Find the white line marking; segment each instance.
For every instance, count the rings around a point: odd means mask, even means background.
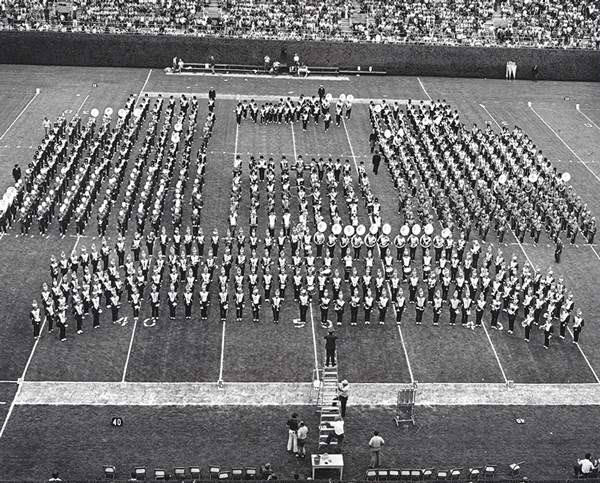
[[[226,324],[226,320],[223,323],[222,333],[221,348],[220,363],[218,383],[219,387],[222,387],[223,381],[224,359],[225,342]],[[237,157],[238,147],[239,129],[239,126],[236,122],[235,146],[234,147],[234,161]]]
[[[501,363],[497,352],[484,322],[482,325],[496,359],[500,369],[503,377],[506,384],[508,384],[508,380],[506,376],[505,372]]]
[[[600,129],[600,126],[599,126],[591,119],[586,115],[579,109],[576,110],[581,114],[592,124],[598,129]]]
[[[150,70],[145,81],[138,95],[138,97],[136,101],[136,105],[138,103],[142,96],[142,94],[147,85],[152,72],[152,69],[150,69]]]
[[[135,332],[136,332],[137,324],[138,320],[134,320],[134,324],[131,337],[127,355],[124,367],[121,383],[125,383],[126,381],[126,376],[129,362],[133,344]]]
[[[75,114],[77,115],[80,111],[85,103],[88,99],[89,97],[89,93],[85,98],[82,103],[77,110]]]
[[[222,335],[221,348],[220,365],[218,383],[222,385],[223,379],[224,359],[225,341],[226,325],[226,321],[223,322]]]
[[[600,256],[596,250],[594,249],[592,245],[586,245],[590,247],[598,259],[600,259]]]
[[[319,370],[318,359],[318,354],[316,338],[316,334],[313,314],[312,307],[312,299],[309,308],[310,308],[311,326],[313,342],[314,357],[315,367],[315,373],[318,382],[319,380],[319,375],[318,368]],[[291,127],[293,146],[294,160],[298,159],[296,147],[294,128],[294,123],[292,122],[290,123]]]
[[[428,93],[425,89],[425,88],[422,82],[418,76],[417,78],[422,89],[427,96],[430,102],[432,99]]]
[[[397,327],[399,332],[404,353],[410,377],[412,384],[415,381],[407,350],[400,324]],[[347,138],[357,174],[358,174],[358,165],[356,161],[356,157],[353,148],[347,128],[345,122],[344,118],[342,116],[342,121]],[[391,289],[388,281],[386,281],[389,294],[390,294],[390,303],[392,307],[395,316],[396,311],[391,298]],[[381,259],[381,252],[378,244],[378,249],[381,263],[383,268],[384,265]]]
[[[317,381],[319,381],[318,364],[318,356],[316,338],[316,334],[313,314],[312,305],[312,301],[311,299],[309,306],[311,322],[311,326],[313,339],[314,355],[314,360],[315,364],[316,374]]]
[[[483,108],[488,115],[501,130],[502,128],[500,125],[491,114],[483,104],[479,104],[479,106]]]
[[[600,380],[593,368],[587,357],[578,343],[577,346],[597,382],[600,384]],[[523,253],[529,262],[534,272],[538,272],[536,271],[535,266],[532,262],[530,258],[514,233],[511,228],[511,232],[517,241]],[[594,252],[600,260],[600,256],[592,246],[590,247]],[[573,336],[570,328],[568,328],[569,333]],[[504,375],[504,370],[503,373]]]
[[[0,383],[11,384],[18,384],[19,382],[20,381],[4,380],[0,380]]]
[[[579,350],[587,364],[598,384],[600,384],[600,380],[598,376],[592,366],[584,352],[579,344],[576,344]],[[567,329],[570,335],[574,338],[574,336],[571,330],[571,328],[567,327]]]
[[[40,93],[39,89],[37,89],[35,94],[25,107],[23,109],[13,121],[2,135],[1,137],[0,135],[0,139],[1,141],[4,137],[13,126],[36,98],[39,94]]]
[[[583,161],[559,135],[532,107],[530,107],[531,111],[544,123],[567,148],[581,163],[599,182],[600,178],[588,167],[586,162]]]

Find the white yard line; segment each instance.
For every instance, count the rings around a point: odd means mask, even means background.
[[[600,129],[600,126],[599,126],[591,119],[579,109],[576,109],[579,113],[585,117],[590,123],[598,129]]]
[[[222,387],[223,381],[224,359],[225,343],[226,325],[226,321],[222,321],[222,334],[221,347],[220,364],[218,382],[219,387]]]
[[[218,382],[218,387],[222,388],[223,386],[224,357],[225,345],[226,321],[224,320],[222,329],[221,346],[220,362]],[[239,126],[236,122],[235,142],[233,155],[235,160],[237,158],[238,148],[239,130]]]
[[[314,358],[315,368],[315,372],[318,382],[319,380],[319,375],[318,368],[319,370],[318,359],[318,352],[316,338],[316,332],[315,328],[313,312],[312,307],[312,300],[309,306],[310,309],[311,325],[313,344]],[[294,163],[298,158],[296,147],[294,128],[294,123],[292,122],[290,123],[291,127],[292,137],[294,157]]]
[[[598,181],[600,181],[600,177],[593,172],[588,166],[586,162],[581,159],[573,150],[562,138],[534,109],[531,105],[530,107],[531,111],[538,117],[565,146],[581,163]]]
[[[485,333],[487,337],[500,369],[503,377],[506,384],[508,384],[508,380],[506,376],[506,374],[502,365],[500,359],[493,343],[490,336],[486,326],[485,323],[482,323],[482,327],[484,328]]]
[[[89,94],[88,94],[83,101],[79,107],[76,112],[76,114],[79,114],[80,110],[81,110],[88,99],[90,97]]]
[[[502,127],[495,119],[483,104],[479,104],[480,107],[483,108],[488,115],[494,122],[498,127],[498,128],[502,129]]]
[[[146,87],[150,78],[152,71],[152,69],[151,68],[146,78],[145,82],[142,87],[138,95],[136,102],[136,104],[139,102]]]
[[[130,341],[127,355],[123,371],[122,380],[121,378],[121,383],[125,383],[126,381],[126,376],[129,362],[133,345],[135,333],[136,331],[138,320],[134,320],[134,324]]]
[[[422,82],[418,76],[417,78],[419,83],[423,91],[427,96],[430,102],[431,100],[432,102],[432,98],[431,97],[426,90]]]
[[[401,341],[401,343],[404,353],[410,377],[412,384],[415,381],[411,365],[406,346],[401,327],[402,326],[398,325],[397,326]],[[351,153],[351,156],[353,159],[356,171],[358,174],[358,166],[355,154],[345,122],[344,118],[342,118],[342,121],[347,138]],[[388,292],[390,295],[391,300],[391,289],[388,280],[387,285]],[[381,253],[378,245],[380,260],[383,268],[383,262],[381,259]],[[394,314],[396,311],[393,305],[393,301],[390,300]]]
[[[587,357],[583,351],[580,345],[581,344],[576,344],[581,354],[586,362],[594,377],[597,383],[600,384],[600,379],[595,371],[592,366]],[[567,327],[569,334],[574,338],[571,328]]]
[[[28,103],[23,109],[17,116],[5,131],[0,137],[1,141],[4,137],[18,120],[21,116],[27,109],[40,93],[40,89],[36,89],[36,93]]]

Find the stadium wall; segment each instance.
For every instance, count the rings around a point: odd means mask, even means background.
[[[297,51],[302,62],[310,66],[360,67],[366,71],[371,65],[374,70],[384,70],[393,75],[492,78],[504,78],[506,62],[511,60],[517,63],[517,78],[530,79],[533,65],[538,64],[542,80],[584,81],[600,82],[600,51],[584,50],[509,48],[488,47],[484,48],[393,44],[370,44],[316,41],[289,41],[180,36],[0,31],[0,64],[11,64],[128,67],[163,68],[170,65],[174,56],[182,57],[185,62],[204,63],[213,55],[217,64],[251,64],[262,65],[265,53],[274,61],[279,60],[282,49],[286,48],[289,60]]]

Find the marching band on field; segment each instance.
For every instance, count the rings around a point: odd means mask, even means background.
[[[558,194],[547,210],[532,201],[525,183],[534,184],[525,172],[518,184],[476,179],[470,183],[470,171],[458,169],[463,156],[428,159],[413,141],[402,143],[397,134],[402,129],[404,138],[419,133],[426,139],[419,120],[411,124],[393,109],[370,107],[378,144],[398,192],[400,213],[405,221],[396,235],[382,219],[381,205],[373,193],[365,165],[361,162],[355,170],[349,160],[314,158],[287,160],[252,156],[246,161],[239,156],[234,160],[228,224],[224,237],[217,228],[205,235],[199,220],[204,170],[200,168],[193,199],[195,209],[191,227],[182,228],[176,202],[173,207],[174,231],[171,237],[159,222],[144,236],[144,223],[139,223],[128,254],[122,231],[113,250],[103,238],[102,247],[51,260],[52,288],[44,287],[42,296],[43,312],[35,302],[31,312],[35,338],[45,316],[50,332],[55,324],[60,330],[60,340],[65,340],[66,314],[70,303],[81,334],[83,319],[92,311],[93,326],[98,328],[103,307],[111,310],[113,323],[121,321],[119,309],[126,298],[137,321],[143,300],[150,300],[152,315],[147,321],[158,322],[163,306],[160,289],[168,285],[166,300],[171,320],[181,315],[207,320],[218,312],[221,321],[227,320],[231,304],[238,322],[243,321],[247,306],[255,324],[267,318],[279,324],[282,307],[295,302],[300,323],[306,323],[313,305],[320,308],[315,317],[323,325],[387,324],[392,312],[394,324],[402,324],[408,316],[406,308],[414,305],[414,323],[439,325],[446,311],[448,324],[475,329],[485,324],[484,315],[490,313],[490,328],[514,333],[520,320],[527,343],[533,325],[544,331],[546,349],[557,321],[561,338],[565,337],[574,310],[572,293],[568,292],[561,277],[556,280],[550,268],[545,275],[527,263],[521,267],[515,255],[506,259],[501,249],[488,244],[486,252],[478,240],[469,241],[470,227],[485,231],[486,217],[517,227],[522,217],[536,212],[534,219],[549,223],[552,237],[560,234],[562,225],[553,228],[557,205],[592,222],[589,212],[550,173],[543,176]],[[579,309],[573,317],[573,337],[576,344],[585,321]],[[478,172],[490,170],[490,179],[497,164],[477,160]],[[436,212],[443,228],[435,234],[432,211]],[[385,128],[399,125],[402,119],[406,123],[391,137]],[[423,109],[408,107],[414,118],[425,117]],[[160,220],[165,201],[153,207]],[[247,222],[240,223],[240,208],[248,212]],[[188,171],[180,173],[182,195]],[[411,194],[420,202],[416,211],[412,205]],[[371,222],[365,226],[359,222],[366,214]],[[283,106],[282,122],[291,121]],[[452,127],[453,116],[447,115],[444,122]],[[396,125],[380,123],[384,115]],[[480,139],[483,133],[479,131],[468,140]],[[288,115],[302,116],[302,108]],[[314,103],[306,99],[297,106]]]

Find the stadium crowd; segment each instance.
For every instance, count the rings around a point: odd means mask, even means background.
[[[130,313],[136,322],[144,312],[142,301],[149,300],[151,315],[146,312],[143,322],[147,327],[165,320],[163,309],[168,306],[170,319],[227,320],[230,307],[235,308],[235,319],[242,323],[247,304],[255,324],[268,319],[278,324],[283,305],[299,314],[299,324],[306,324],[311,303],[319,306],[321,326],[389,323],[388,312],[394,312],[393,323],[406,323],[406,309],[414,304],[414,322],[418,325],[429,319],[434,326],[444,322],[476,330],[489,320],[490,327],[513,335],[520,324],[527,343],[536,324],[544,333],[544,347],[548,348],[557,321],[560,339],[571,329],[576,344],[585,321],[562,279],[526,263],[521,267],[515,255],[507,257],[490,243],[484,255],[478,239],[469,242],[469,219],[478,224],[484,213],[498,218],[513,196],[533,196],[516,183],[503,192],[501,182],[472,181],[463,150],[483,142],[483,134],[477,130],[472,137],[458,121],[457,115],[441,101],[430,107],[410,105],[394,117],[394,108],[382,102],[370,108],[377,139],[374,150],[382,147],[386,164],[399,192],[399,210],[405,224],[395,235],[382,218],[380,202],[373,194],[364,161],[353,167],[349,160],[279,159],[250,156],[246,162],[239,154],[234,161],[227,230],[204,234],[200,220],[206,144],[212,128],[208,127],[197,157],[191,223],[182,223],[180,209],[189,175],[191,145],[198,107],[183,96],[178,100],[157,98],[144,142],[133,168],[122,209],[139,199],[135,228],[117,221],[120,235],[112,248],[103,237],[100,250],[95,245],[50,261],[51,282],[42,286],[42,308],[35,302],[30,313],[36,338],[45,322],[50,332],[57,326],[60,340],[65,340],[69,318],[74,318],[76,332],[81,334],[89,312],[94,329],[100,327],[102,309],[110,309],[112,323],[124,323]],[[523,134],[504,132],[508,147],[503,154],[503,169],[511,169],[528,158],[522,151],[531,148]],[[549,207],[563,206],[557,177],[549,169],[543,179],[551,185]],[[495,167],[494,156],[502,151],[500,140],[497,149],[481,150],[478,174]],[[175,193],[171,203],[172,223],[160,223],[166,207],[163,195],[174,181]],[[131,113],[130,128],[143,116],[130,98],[126,107]],[[438,173],[434,173],[419,152],[418,145],[426,149]],[[98,168],[117,154],[107,142],[105,161],[95,160]],[[214,99],[210,99],[206,127],[214,122]],[[562,227],[550,223],[549,235],[559,239]],[[442,144],[453,139],[454,151],[446,157]],[[530,170],[543,167],[546,162],[532,157]],[[155,219],[148,228],[144,222],[151,206]],[[151,111],[147,96],[139,103],[143,112]],[[248,211],[248,223],[240,220],[241,208]],[[519,216],[516,211],[506,216],[506,225]],[[164,115],[164,125],[159,135],[156,122]],[[419,208],[414,209],[408,197],[419,199]],[[147,169],[147,183],[141,184],[143,166]],[[403,153],[403,149],[412,149],[411,162]],[[131,310],[120,312],[121,304],[131,305]],[[245,189],[249,191],[249,202],[243,202]],[[127,160],[128,154],[120,150],[118,156]],[[186,124],[188,136],[179,136]],[[154,150],[153,162],[144,163]],[[370,229],[359,222],[368,218]],[[494,140],[493,132],[486,132],[487,138]],[[463,144],[450,137],[458,134]],[[267,305],[272,316],[262,312]],[[434,235],[438,221],[442,229]],[[128,242],[124,235],[133,232]]]
[[[466,2],[462,0],[370,1],[333,0],[300,2],[290,0],[223,2],[217,7],[218,14],[209,14],[207,4],[196,0],[171,0],[167,2],[76,0],[58,11],[50,2],[37,0],[0,0],[0,28],[73,31],[205,35],[221,35],[252,38],[332,40],[364,42],[410,42],[444,44],[520,46],[524,45],[555,48],[600,48],[600,29],[596,2],[567,0],[555,2],[510,0]]]

